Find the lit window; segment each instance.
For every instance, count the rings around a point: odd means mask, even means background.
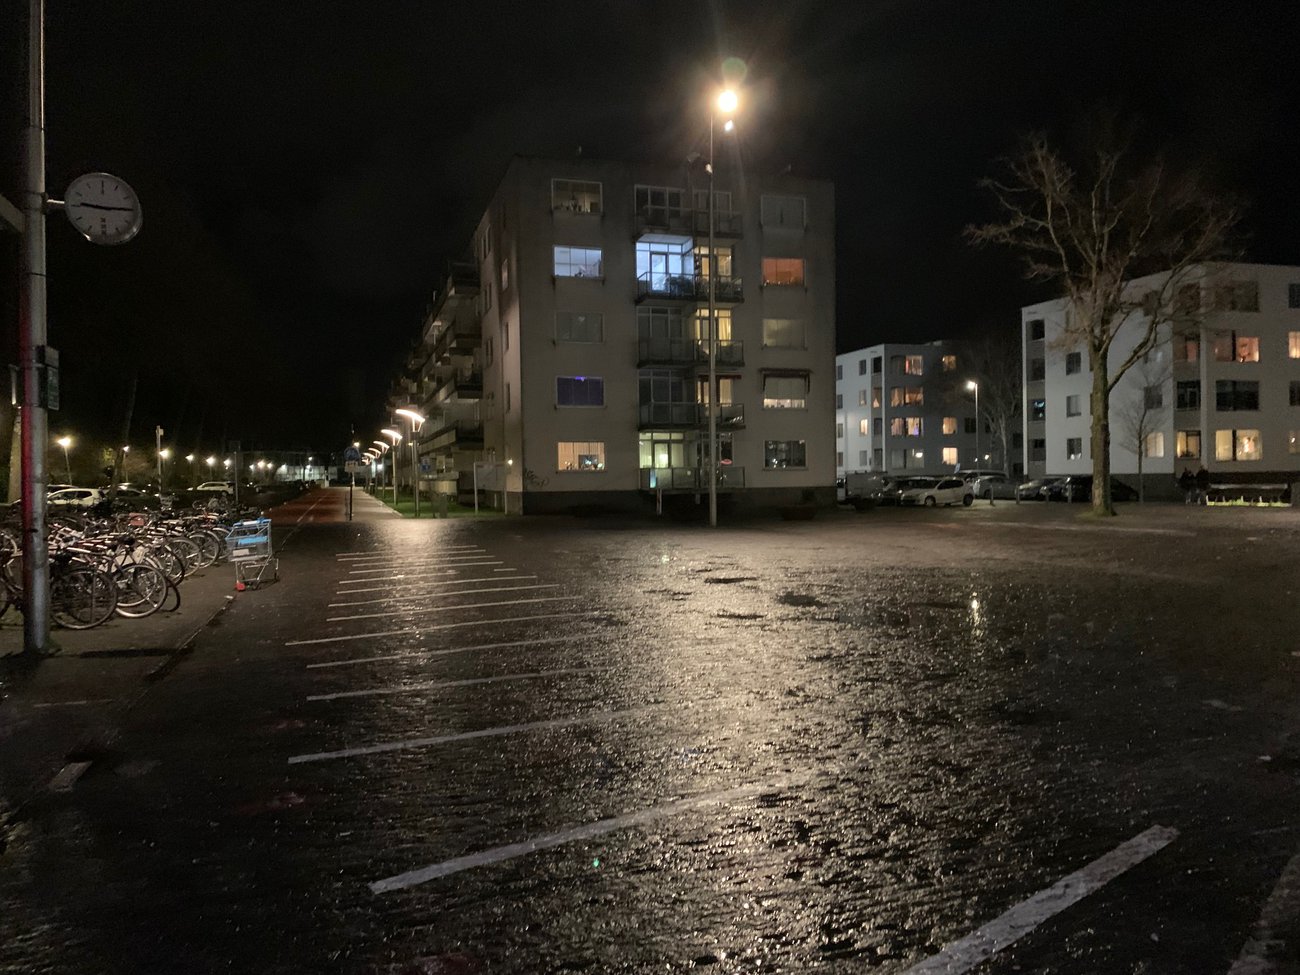
[[[605,470],[605,444],[601,442],[558,442],[557,447],[557,471],[593,472]]]
[[[580,377],[556,377],[556,402],[558,406],[571,407],[604,407],[603,379],[598,377]]]
[[[763,405],[764,409],[806,409],[807,403],[808,379],[806,375],[785,376],[781,375],[766,375],[764,379]]]
[[[947,465],[956,466],[958,463],[958,448],[954,447],[944,447],[942,450],[942,464]]]
[[[1259,341],[1257,337],[1237,337],[1235,348],[1235,362],[1259,362]]]
[[[806,468],[806,442],[802,440],[793,441],[765,441],[764,454],[764,468],[771,469]]]
[[[1075,460],[1082,459],[1083,455],[1083,442],[1082,438],[1067,438],[1066,443],[1066,452],[1068,460]]]
[[[920,355],[909,355],[904,357],[904,372],[909,375],[919,376],[923,374],[923,357]]]
[[[763,285],[794,286],[803,286],[805,282],[805,261],[801,258],[770,258],[764,257],[762,261],[762,281]]]
[[[941,363],[942,371],[947,372],[951,372],[957,370],[957,357],[954,355],[944,355],[941,359]]]
[[[603,341],[603,315],[596,313],[557,312],[555,317],[556,323],[556,338],[557,342],[598,343]]]
[[[1259,430],[1216,430],[1215,435],[1215,458],[1220,461],[1258,461],[1262,459],[1262,450]]]
[[[804,322],[799,319],[774,319],[764,318],[762,322],[762,347],[801,349],[805,347],[805,331]]]
[[[942,433],[946,435],[957,434],[957,417],[944,417],[942,421]]]
[[[903,387],[903,401],[905,405],[923,405],[923,387]]]
[[[904,418],[898,417],[890,419],[890,436],[904,436],[906,429]]]
[[[1213,341],[1213,352],[1215,361],[1222,362],[1259,362],[1258,337],[1238,336],[1235,330],[1216,334]]]
[[[912,437],[919,437],[923,436],[923,418],[910,417],[906,418],[907,436]]]
[[[1291,454],[1300,454],[1300,431],[1294,430],[1290,430],[1288,436],[1288,452]]]
[[[552,211],[598,214],[602,212],[602,184],[598,182],[569,179],[552,179]]]
[[[1149,458],[1164,458],[1164,436],[1163,432],[1157,431],[1146,435],[1143,442],[1143,456]]]
[[[868,421],[866,418],[860,419],[859,428],[859,434],[863,436],[867,436],[869,432]]]
[[[559,277],[575,277],[600,278],[603,272],[602,251],[598,248],[586,248],[563,246],[554,246],[554,276]]]
[[[1289,358],[1296,359],[1300,359],[1300,331],[1290,331],[1288,334],[1288,352]]]
[[[1176,451],[1179,459],[1198,459],[1201,455],[1201,436],[1199,430],[1179,430],[1176,435]]]
[[[902,387],[893,387],[890,391],[890,405],[895,407],[903,405],[903,399],[904,391]]]

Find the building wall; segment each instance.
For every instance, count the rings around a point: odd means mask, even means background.
[[[476,232],[473,245],[484,288],[492,281],[493,294],[483,313],[484,457],[500,466],[513,510],[565,506],[582,499],[603,504],[639,504],[645,501],[638,432],[639,414],[636,184],[704,189],[700,174],[676,167],[641,166],[585,159],[563,161],[517,158],[511,165]],[[734,247],[733,273],[743,282],[744,301],[731,306],[732,336],[744,343],[744,365],[736,369],[719,367],[719,375],[735,374],[734,401],[744,404],[745,426],[732,432],[733,466],[744,469],[746,498],[780,496],[816,487],[829,496],[834,481],[833,404],[834,305],[833,192],[830,183],[729,172],[720,158],[716,190],[730,192],[744,229],[738,239],[718,237],[717,243]],[[806,369],[809,386],[805,409],[762,409],[764,369]],[[808,222],[800,232],[762,227],[761,200],[764,192],[805,196]],[[552,209],[553,178],[600,182],[603,204],[598,213]],[[563,376],[600,377],[605,385],[603,407],[557,406],[556,379]],[[601,249],[603,274],[579,278],[555,276],[554,249],[558,245]],[[807,323],[804,349],[764,349],[762,345],[763,317],[799,317]],[[603,341],[586,343],[557,341],[556,312],[599,314],[603,319]],[[558,442],[603,442],[606,467],[598,471],[561,470],[557,461]],[[804,287],[761,287],[762,258],[804,257],[808,271]],[[804,440],[807,466],[798,469],[764,470],[765,440]]]
[[[1132,367],[1111,393],[1111,471],[1132,481],[1138,470],[1138,447],[1125,427],[1124,416],[1144,400],[1146,386],[1159,386],[1161,405],[1151,411],[1151,427],[1164,441],[1149,447],[1160,454],[1142,456],[1143,477],[1168,486],[1185,467],[1194,471],[1201,466],[1225,480],[1287,480],[1300,469],[1300,406],[1291,406],[1291,383],[1300,383],[1300,267],[1232,264],[1203,269],[1197,278],[1203,309],[1198,323],[1176,331],[1165,325],[1148,359]],[[1062,299],[1022,308],[1025,367],[1026,430],[1025,453],[1027,468],[1033,474],[1090,473],[1091,376],[1083,349],[1078,373],[1067,373],[1068,347],[1063,336],[1068,306]],[[1219,458],[1214,451],[1217,431],[1258,431],[1259,459]],[[1258,409],[1219,410],[1215,385],[1222,381],[1258,383]],[[1215,361],[1215,340],[1235,338],[1257,339],[1259,361]],[[1216,293],[1239,284],[1257,287],[1258,310],[1226,310],[1216,307]],[[1146,321],[1137,317],[1122,328],[1108,355],[1112,369],[1125,360],[1145,329]],[[1178,382],[1199,382],[1199,408],[1178,409]],[[1200,434],[1200,455],[1178,456],[1179,432]],[[1031,455],[1034,438],[1046,439],[1046,459],[1037,462]],[[1199,354],[1189,362],[1180,351],[1189,336],[1199,345]],[[1044,381],[1033,381],[1031,374],[1034,358],[1044,359]],[[1046,420],[1033,421],[1033,401],[1046,401]],[[1068,396],[1080,396],[1080,415],[1066,416]],[[1082,439],[1082,456],[1072,457],[1066,447],[1071,438]],[[1042,321],[1046,339],[1037,342],[1031,337],[1035,322]],[[1135,289],[1151,285],[1155,277],[1132,282]]]

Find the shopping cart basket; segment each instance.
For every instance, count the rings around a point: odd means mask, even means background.
[[[235,523],[226,538],[227,553],[236,570],[236,589],[257,588],[265,580],[278,581],[278,560],[273,553],[272,545],[271,518],[259,518]]]

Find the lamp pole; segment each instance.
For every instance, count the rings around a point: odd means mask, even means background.
[[[973,390],[974,394],[976,429],[975,432],[975,449],[976,453],[975,464],[976,469],[980,466],[980,442],[979,438],[980,432],[979,391],[979,384],[972,380],[967,382],[967,388]]]
[[[735,111],[738,103],[736,93],[725,89],[710,108],[709,118],[708,187],[708,259],[707,278],[708,300],[708,386],[706,409],[708,418],[707,428],[709,441],[708,488],[709,521],[710,527],[717,527],[717,480],[718,462],[717,423],[717,352],[716,285],[717,265],[715,247],[714,132],[717,109],[729,114]],[[732,124],[728,119],[726,129],[730,131]]]
[[[65,435],[56,441],[63,449],[65,456],[65,468],[67,475],[67,482],[72,485],[72,477],[70,468],[69,449],[72,441],[70,437]]]
[[[397,510],[397,461],[400,456],[397,447],[403,438],[400,432],[392,428],[384,428],[380,432],[392,441],[391,447],[393,451],[395,460],[389,469],[389,473],[393,494],[393,509]]]
[[[414,500],[414,517],[418,519],[420,512],[419,508],[418,461],[417,445],[414,437],[425,421],[425,417],[413,408],[408,407],[395,410],[397,414],[404,417],[408,422],[409,436],[412,454],[412,481]]]

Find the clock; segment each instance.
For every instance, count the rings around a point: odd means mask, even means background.
[[[139,231],[142,221],[142,213],[138,198],[130,185],[118,177],[102,172],[92,172],[78,177],[68,186],[64,200],[64,210],[71,224],[92,243],[107,245],[122,244],[132,239]]]

